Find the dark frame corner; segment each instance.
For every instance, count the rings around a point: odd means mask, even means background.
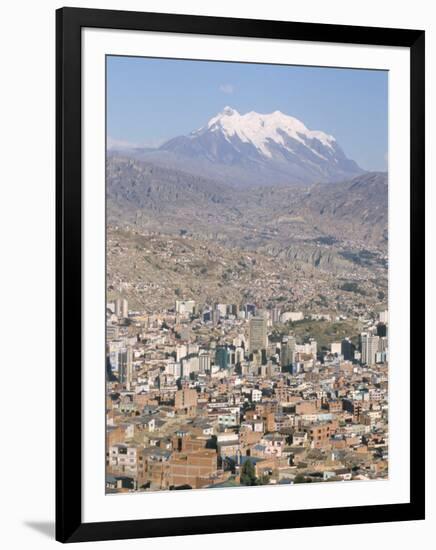
[[[424,192],[425,170],[424,145],[425,79],[425,31],[400,29],[285,22],[73,8],[62,8],[56,11],[56,266],[56,474],[56,539],[61,542],[74,542],[228,532],[301,527],[417,520],[425,518],[424,467],[424,454],[418,450],[423,446],[425,428],[419,413],[423,406],[422,388],[424,383],[422,370],[411,369],[411,408],[410,503],[287,512],[271,512],[215,516],[212,523],[208,516],[94,523],[82,523],[81,485],[82,477],[80,460],[74,459],[80,446],[80,437],[71,438],[69,434],[77,432],[77,394],[67,391],[73,382],[77,386],[77,365],[68,350],[73,338],[76,349],[81,323],[81,48],[81,28],[87,27],[217,35],[393,46],[410,48],[411,60],[411,316],[420,318],[420,323],[411,324],[411,342],[422,342],[422,325],[424,302]]]

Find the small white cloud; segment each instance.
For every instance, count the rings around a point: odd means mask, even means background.
[[[112,150],[114,149],[118,150],[135,148],[137,145],[133,143],[127,141],[115,139],[109,136],[107,138],[107,146],[108,150]]]
[[[167,140],[158,138],[146,140],[140,143],[129,142],[129,141],[115,139],[108,135],[107,140],[107,150],[116,150],[120,151],[125,150],[139,148],[156,148],[163,144]]]
[[[219,86],[219,90],[224,93],[227,94],[233,94],[233,93],[235,89],[234,85],[229,83],[225,83],[227,84],[222,84]]]

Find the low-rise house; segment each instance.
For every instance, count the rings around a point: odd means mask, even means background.
[[[340,469],[328,470],[323,472],[323,477],[324,481],[326,481],[332,479],[336,479],[344,481],[347,481],[352,479],[352,473],[349,469],[343,468],[338,468]]]
[[[297,431],[293,433],[292,440],[292,445],[295,446],[304,446],[308,444],[308,433],[304,431]]]
[[[200,450],[200,451],[176,453],[173,454],[169,462],[169,487],[185,486],[189,486],[193,488],[199,488],[209,483],[210,477],[217,473],[217,455],[215,451],[207,450]]]

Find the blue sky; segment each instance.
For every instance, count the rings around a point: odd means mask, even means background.
[[[213,62],[156,59],[109,56],[107,60],[107,127],[109,143],[157,146],[167,139],[180,135],[185,135],[206,124],[209,119],[228,105],[243,113],[250,111],[268,113],[277,110],[300,119],[310,130],[320,130],[334,135],[348,157],[353,159],[363,168],[369,170],[386,170],[388,145],[388,72],[381,71]]]

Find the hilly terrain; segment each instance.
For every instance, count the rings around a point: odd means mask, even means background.
[[[382,308],[384,296],[380,295],[380,291],[387,292],[387,280],[382,269],[375,278],[375,270],[364,266],[337,274],[309,263],[287,259],[264,251],[249,251],[224,245],[215,241],[187,235],[168,235],[138,231],[132,228],[123,228],[109,225],[107,233],[107,293],[109,302],[120,295],[128,298],[130,308],[151,313],[173,307],[175,299],[194,299],[198,304],[229,303],[255,303],[261,308],[278,307],[293,310],[303,310],[316,313],[321,311],[355,316],[365,315],[368,306]]]
[[[190,298],[206,303],[250,301],[266,307],[277,305],[317,312],[323,310],[363,316],[369,307],[382,307],[387,297],[388,178],[386,173],[365,172],[353,161],[347,158],[334,137],[321,131],[310,131],[301,121],[277,111],[268,115],[253,112],[242,115],[228,107],[203,127],[186,136],[177,137],[152,150],[111,151],[106,162],[106,187],[108,234],[107,265],[108,297],[125,295],[132,306],[151,311],[169,307],[177,297]]]
[[[214,296],[223,300],[226,295],[252,296],[254,280],[264,288],[262,295],[272,300],[274,296],[283,294],[291,305],[298,279],[304,279],[305,293],[301,292],[295,305],[317,303],[317,294],[311,285],[315,285],[320,295],[337,301],[338,295],[332,290],[345,283],[357,283],[359,301],[363,294],[377,302],[377,292],[381,290],[386,294],[387,280],[387,175],[380,173],[366,173],[346,182],[298,187],[280,186],[276,188],[257,186],[248,191],[184,172],[128,158],[111,156],[107,162],[107,216],[111,237],[108,242],[108,280],[112,290],[124,288],[132,304],[171,303],[178,288],[182,296]],[[349,310],[353,305],[353,296],[340,292]],[[271,283],[278,276],[277,288]],[[154,284],[157,279],[160,283],[159,290]],[[160,255],[165,261],[155,262]],[[171,254],[166,253],[170,242]],[[206,259],[201,256],[208,251]]]
[[[228,240],[248,248],[262,246],[276,241],[282,245],[281,236],[286,240],[312,240],[331,245],[335,239],[346,240],[381,249],[385,246],[387,233],[387,175],[383,173],[366,173],[348,181],[326,185],[322,184],[297,188],[281,186],[275,188],[258,186],[246,190],[237,188],[184,172],[128,158],[111,156],[107,162],[107,198],[109,222],[139,227],[147,230],[173,233],[184,232],[208,236],[220,240]]]

